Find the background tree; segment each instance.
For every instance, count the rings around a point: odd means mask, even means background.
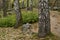
[[[24,8],[25,7],[24,2],[24,0],[22,0],[22,8]]]
[[[30,9],[32,12],[33,8],[33,0],[30,0]]]
[[[0,12],[2,8],[2,0],[0,0]]]
[[[22,17],[20,7],[19,0],[14,0],[14,7],[16,15],[16,23],[15,28],[19,27],[20,26],[22,21]]]
[[[29,0],[27,0],[27,10],[29,10]]]
[[[9,3],[8,8],[8,10],[11,10],[12,8],[12,4],[13,0],[8,0],[8,5]]]
[[[2,0],[3,4],[3,17],[6,17],[7,15],[7,11],[8,5],[7,0]]]
[[[48,0],[39,0],[39,9],[38,7],[39,11],[39,32],[38,30],[39,34],[38,32],[39,37],[42,37],[47,36],[45,35],[50,33],[50,15],[49,11]]]

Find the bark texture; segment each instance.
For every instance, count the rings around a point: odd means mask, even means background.
[[[20,6],[19,1],[20,0],[14,0],[14,7],[16,15],[16,24],[14,28],[18,28],[22,23],[22,17],[20,8],[19,4]]]
[[[38,30],[39,34],[38,32],[39,37],[45,37],[47,33],[48,35],[50,32],[50,15],[48,2],[50,1],[46,0],[39,0],[39,9],[38,7],[39,11],[39,32]]]

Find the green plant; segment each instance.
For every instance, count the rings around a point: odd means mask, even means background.
[[[12,15],[4,18],[0,18],[0,27],[10,27],[15,25],[15,20],[16,22],[15,15]]]
[[[28,23],[26,22],[31,23],[37,22],[38,18],[38,14],[35,12],[28,11],[27,13],[24,12],[22,13],[23,23]]]
[[[27,11],[27,13],[24,9],[22,12],[22,16],[23,22],[21,23],[33,23],[38,21],[38,14],[36,10],[32,11],[34,12],[30,11]],[[16,15],[14,14],[8,16],[7,17],[1,18],[0,19],[0,27],[11,27],[15,25],[16,21]]]

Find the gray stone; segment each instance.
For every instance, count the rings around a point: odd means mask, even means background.
[[[22,32],[25,34],[30,34],[32,32],[31,28],[31,24],[27,23],[23,25],[22,28]]]

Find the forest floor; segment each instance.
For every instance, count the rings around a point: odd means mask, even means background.
[[[52,33],[53,33],[58,36],[60,36],[59,33],[60,35],[60,12],[56,11],[51,11],[51,29]]]
[[[40,39],[37,37],[37,32],[38,32],[38,23],[34,23],[34,24],[32,24],[33,29],[32,30],[34,32],[34,34],[30,36],[29,35],[23,35],[22,31],[21,31],[21,27],[18,28],[16,29],[13,28],[13,27],[8,27],[6,28],[6,27],[5,28],[4,27],[0,27],[0,40],[60,40],[60,12],[57,12],[57,11],[52,11],[50,12],[51,13],[51,31],[52,31],[52,34],[50,36],[47,36],[47,37]],[[52,34],[54,34],[53,36]],[[56,35],[56,36],[55,36]]]

